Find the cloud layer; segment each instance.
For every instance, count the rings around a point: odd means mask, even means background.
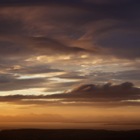
[[[134,86],[132,83],[128,82],[117,85],[112,85],[109,83],[102,85],[95,85],[91,84],[89,85],[82,85],[75,88],[69,92],[59,94],[47,95],[14,95],[4,96],[0,96],[0,102],[7,102],[17,104],[30,104],[43,105],[45,104],[49,106],[56,105],[61,106],[61,105],[65,106],[74,105],[84,105],[89,106],[93,105],[98,106],[122,106],[127,106],[131,105],[131,106],[135,105],[139,106],[140,104],[140,89],[135,87]]]
[[[109,100],[123,100],[123,98],[128,100],[137,99],[139,90],[138,88],[140,84],[139,79],[140,47],[139,34],[140,26],[140,8],[139,10],[140,2],[137,0],[113,0],[115,1],[107,0],[76,0],[58,0],[60,1],[52,0],[39,0],[41,1],[33,0],[28,1],[26,0],[2,0],[0,3],[0,92],[9,91],[15,91],[15,96],[17,90],[23,90],[37,88],[44,89],[41,94],[46,95],[48,91],[53,93],[58,92],[62,92],[72,88],[79,84],[85,85],[77,90],[71,91],[75,94],[69,93],[65,96],[77,96],[77,95],[86,97],[85,91],[83,91],[84,87],[91,90],[88,94],[89,97],[95,95],[96,98]],[[120,83],[125,82],[126,81],[132,81],[137,87],[130,86],[129,90],[124,88]],[[96,84],[102,84],[105,82],[112,82],[119,85],[118,86],[110,85],[96,86]],[[121,95],[124,91],[128,94]]]

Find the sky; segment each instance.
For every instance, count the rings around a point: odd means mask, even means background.
[[[119,129],[140,129],[139,108],[140,110],[140,7],[140,0],[1,0],[0,3],[0,129],[31,127],[34,128],[64,128]]]

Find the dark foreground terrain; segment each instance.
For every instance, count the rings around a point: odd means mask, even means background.
[[[115,131],[97,130],[50,130],[32,129],[20,129],[18,130],[4,130],[0,131],[0,140],[140,140],[140,130],[126,131]]]

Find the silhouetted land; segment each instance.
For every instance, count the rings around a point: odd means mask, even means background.
[[[21,129],[17,130],[2,130],[0,133],[0,140],[140,140],[140,130],[126,131],[115,131],[97,130],[69,130],[65,129],[59,130],[50,130],[32,129]]]

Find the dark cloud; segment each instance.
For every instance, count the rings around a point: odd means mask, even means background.
[[[4,57],[4,55],[7,59],[8,57],[11,59],[23,57],[24,58],[25,57],[26,58],[28,54],[28,58],[31,54],[31,50],[22,44],[17,43],[8,41],[0,41],[0,51],[1,57]],[[11,56],[12,58],[10,58]]]
[[[92,81],[100,82],[104,82],[113,80],[124,81],[138,81],[140,80],[140,76],[138,75],[140,75],[140,71],[136,69],[137,70],[130,70],[126,69],[126,70],[110,72],[106,72],[102,71],[92,72],[85,77],[92,79]]]
[[[31,45],[39,51],[40,50],[43,55],[43,53],[49,55],[51,53],[56,54],[58,54],[63,53],[61,54],[68,53],[75,53],[82,52],[86,52],[86,49],[84,49],[76,47],[70,47],[64,44],[59,41],[58,41],[55,39],[48,38],[42,37],[33,37],[35,38],[31,38]],[[29,41],[30,43],[30,40]]]
[[[46,79],[44,78],[33,78],[23,79],[19,79],[19,77],[18,76],[14,76],[9,74],[2,74],[4,75],[0,75],[0,91],[6,91],[19,90],[33,88],[38,88],[42,87],[42,83],[43,85],[46,81]]]
[[[15,78],[17,77],[10,74],[2,74],[4,75],[0,75],[0,83],[3,84],[11,81]]]
[[[85,49],[77,47],[71,46],[55,39],[43,37],[17,37],[17,40],[9,41],[0,41],[0,44],[1,54],[10,55],[15,55],[15,54],[19,56],[25,57],[29,57],[34,54],[35,55],[43,55],[62,54],[71,54],[75,53],[88,52],[89,54],[89,51]]]
[[[63,1],[65,0],[57,1],[49,1],[51,0],[43,1],[44,0],[38,1],[17,1],[1,1],[1,6],[10,4],[24,5],[30,5],[30,7],[24,10],[24,8],[19,9],[17,6],[12,9],[7,9],[8,13],[4,12],[2,8],[1,13],[0,26],[1,24],[0,30],[2,34],[15,34],[27,36],[40,35],[45,36],[32,39],[32,44],[27,44],[30,46],[35,46],[35,48],[44,50],[47,48],[46,52],[50,53],[50,50],[52,50],[59,53],[64,52],[73,52],[85,51],[89,49],[89,46],[85,44],[85,46],[78,46],[74,43],[70,43],[71,41],[81,39],[81,38],[85,40],[89,37],[89,41],[92,42],[92,49],[95,45],[107,50],[104,54],[114,55],[117,57],[130,58],[139,58],[139,45],[140,43],[138,38],[139,34],[138,32],[139,28],[139,7],[140,3],[136,0],[110,1],[111,0],[101,1],[94,0],[84,1],[79,0],[77,1]],[[29,17],[25,10],[33,11]],[[42,6],[33,7],[31,6],[35,4],[41,4]],[[60,41],[60,38],[64,38],[62,37],[70,39],[68,41],[64,39]],[[51,10],[49,7],[52,3]],[[6,6],[4,10],[6,11]],[[54,47],[55,51],[52,49]]]
[[[80,86],[64,94],[53,95],[47,96],[50,98],[64,99],[64,102],[68,103],[72,102],[75,104],[85,104],[89,105],[98,103],[100,104],[109,105],[113,104],[118,106],[123,105],[139,105],[139,102],[136,101],[139,100],[140,93],[140,89],[135,87],[134,86],[133,84],[129,82],[126,82],[119,85],[113,85],[110,83],[109,83],[102,85],[95,85],[91,84],[85,85]]]
[[[140,52],[139,44],[140,44],[139,38],[139,34],[135,33],[129,33],[125,31],[126,32],[122,31],[115,31],[117,32],[113,32],[107,35],[105,36],[107,37],[101,38],[100,38],[98,42],[99,42],[100,45],[106,48],[110,49],[111,52],[109,53],[123,58],[139,58],[140,54],[139,52]],[[132,48],[133,46],[133,50]]]
[[[17,73],[22,74],[20,75],[25,74],[34,74],[32,75],[37,74],[50,73],[61,72],[65,72],[62,70],[50,68],[50,66],[46,65],[35,65],[33,66],[28,66],[22,67],[18,69],[11,69],[10,72]]]
[[[101,105],[108,106],[130,106],[128,105],[134,106],[138,106],[140,105],[139,100],[140,93],[140,89],[135,87],[134,86],[133,84],[129,82],[126,82],[119,85],[112,85],[109,83],[106,84],[101,86],[102,85],[92,85],[94,84],[87,85],[83,85],[76,88],[69,92],[60,94],[46,95],[37,95],[39,96],[31,95],[17,95],[1,96],[0,99],[1,102],[10,102],[24,104],[38,104],[59,105],[94,105],[103,106]]]
[[[37,98],[41,99],[45,97],[46,96],[43,96],[39,95],[41,96],[27,95],[17,95],[19,94],[15,95],[3,96],[1,96],[1,102],[11,102],[18,101],[24,99],[39,99]]]
[[[140,71],[138,70],[131,70],[127,71],[122,71],[115,74],[114,73],[114,77],[113,78],[117,79],[130,80],[140,80],[140,76],[138,75],[140,75]]]
[[[132,83],[128,82],[124,83],[123,83],[119,85],[112,85],[109,83],[106,84],[101,86],[97,85],[89,84],[91,85],[83,85],[71,91],[72,92],[68,94],[79,97],[86,96],[84,97],[92,98],[90,97],[97,99],[95,98],[112,99],[118,100],[116,99],[123,100],[123,97],[126,101],[127,98],[130,99],[136,98],[137,99],[140,93],[140,89],[139,88],[135,88]]]
[[[6,6],[4,5],[9,6],[13,6],[18,5],[18,6],[22,5],[20,6],[28,5],[32,5],[30,6],[36,5],[51,4],[77,4],[81,2],[81,0],[75,0],[77,1],[71,0],[72,1],[66,0],[58,0],[60,1],[52,0],[39,0],[41,1],[35,0],[29,0],[31,1],[25,0],[6,0],[4,1],[2,0],[0,3],[1,6]]]
[[[25,29],[23,29],[24,26],[22,21],[18,19],[16,19],[13,17],[8,17],[2,16],[0,13],[0,35],[5,35],[9,34],[7,35],[11,34],[9,35],[18,34],[25,33]]]

